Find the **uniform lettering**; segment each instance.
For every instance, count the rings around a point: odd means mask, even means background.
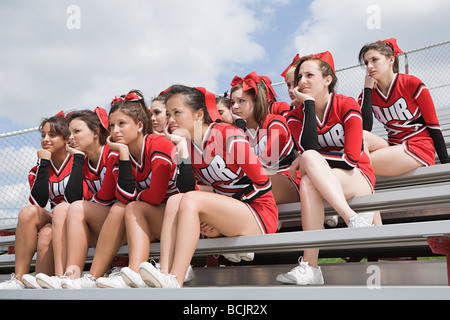
[[[102,172],[101,170],[99,179],[92,179],[86,180],[86,182],[89,188],[92,193],[95,193],[99,191],[106,172],[106,167],[103,167]]]
[[[409,120],[413,118],[413,116],[408,107],[406,100],[402,97],[400,98],[390,106],[382,108],[378,106],[373,105],[372,107],[374,114],[375,118],[382,123],[386,124],[391,121],[402,121]]]
[[[150,188],[151,178],[152,172],[150,172],[148,176],[145,180],[142,180],[138,182],[137,181],[138,187],[141,191],[142,190]]]
[[[218,155],[215,155],[207,167],[200,170],[204,178],[211,184],[218,181],[230,181],[235,179],[239,176],[227,167],[226,163],[222,157]]]
[[[326,132],[318,135],[318,140],[319,148],[332,147],[344,147],[345,135],[344,127],[341,123],[337,123],[330,129]]]
[[[56,182],[51,182],[50,189],[52,195],[49,197],[53,199],[59,196],[64,196],[64,192],[65,188],[67,185],[70,176],[68,176],[63,179],[63,180]]]

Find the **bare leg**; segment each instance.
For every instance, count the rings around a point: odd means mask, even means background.
[[[51,214],[40,206],[30,205],[23,208],[20,212],[18,218],[18,223],[16,228],[15,245],[15,273],[21,281],[22,275],[30,273],[29,272],[31,260],[37,249],[38,233],[44,226],[51,222]],[[53,257],[50,258],[53,264]]]
[[[300,190],[300,194],[302,205],[302,222],[303,230],[317,230],[323,228],[324,215],[323,198],[343,217],[344,221],[348,224],[350,217],[356,214],[347,203],[347,199],[357,195],[370,194],[372,190],[363,175],[356,169],[351,170],[331,169],[325,159],[318,153],[314,151],[308,151],[301,155],[300,167],[301,179]],[[317,267],[317,261],[319,250],[311,250],[304,250],[304,260],[309,262],[313,267]]]
[[[182,287],[184,278],[198,242],[200,233],[200,221],[206,223],[216,229],[218,233],[228,236],[248,235],[261,234],[260,228],[256,220],[247,206],[241,201],[225,196],[197,191],[185,193],[179,203],[177,218],[176,240],[174,248],[174,259],[172,264],[169,269],[169,273],[175,275],[180,285]]]
[[[313,230],[318,230],[323,229],[324,219],[324,214],[323,199],[320,193],[316,188],[308,176],[304,175],[301,180],[300,187],[300,196],[303,201],[301,203],[302,228],[304,231]],[[316,267],[319,253],[319,249],[310,249],[308,250],[304,250],[303,255],[303,260],[308,261],[312,267]]]
[[[160,249],[160,267],[161,271],[167,273],[169,270],[169,266],[171,266],[173,262],[175,247],[177,224],[178,223],[177,214],[179,207],[180,202],[184,195],[185,194],[177,194],[170,197],[167,201],[165,210],[163,223],[161,232]]]
[[[160,238],[165,206],[164,204],[157,206],[149,204],[145,202],[136,201],[128,204],[125,210],[125,219],[127,234],[127,239],[129,254],[129,266],[133,271],[138,272],[140,263],[148,260],[149,256],[151,242]]]
[[[55,274],[54,261],[54,257],[52,243],[52,224],[47,224],[39,231],[38,236],[37,248],[36,261],[36,274],[41,273],[48,274],[46,275],[51,275]]]
[[[112,260],[122,245],[126,244],[126,237],[124,216],[125,214],[125,204],[118,202],[113,205],[109,211],[108,215],[101,228],[96,246],[96,250],[90,272],[90,274],[97,278],[103,276]]]
[[[364,131],[364,142],[367,147],[371,161],[372,166],[376,175],[385,176],[393,176],[400,175],[416,168],[423,166],[424,165],[405,152],[403,145],[389,145],[386,140],[369,132]]]
[[[364,130],[363,132],[364,150],[366,154],[370,155],[372,152],[377,150],[383,148],[389,147],[389,143],[384,139],[370,132]]]
[[[61,276],[64,274],[66,263],[66,221],[67,211],[70,205],[70,204],[66,202],[57,205],[53,211],[53,216],[51,228],[52,236],[53,240],[52,244],[53,246],[54,264],[55,276]]]
[[[304,175],[308,176],[312,183],[321,195],[336,211],[344,220],[348,224],[350,217],[356,214],[347,203],[347,199],[355,195],[370,194],[372,190],[366,180],[358,170],[349,170],[331,169],[322,155],[315,151],[307,151],[301,155],[300,172],[302,179]],[[302,203],[305,201],[301,198]]]
[[[271,180],[272,186],[272,192],[274,196],[275,200],[277,204],[290,203],[299,202],[300,200],[299,195],[299,191],[290,179],[286,175],[279,173],[274,174],[269,176]]]
[[[105,206],[92,202],[80,200],[73,203],[69,207],[66,220],[67,226],[67,261],[65,271],[72,271],[75,278],[80,277],[82,272],[89,246],[96,245],[97,237],[110,210],[110,206]]]
[[[379,149],[371,153],[370,158],[371,156],[372,166],[376,174],[382,176],[393,176],[400,175],[416,168],[424,166],[424,165],[406,153],[404,149],[403,145],[396,145],[385,148]]]

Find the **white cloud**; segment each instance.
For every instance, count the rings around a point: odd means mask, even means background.
[[[263,58],[265,54],[264,48],[251,37],[263,24],[261,20],[249,7],[253,1],[245,0],[217,1],[200,0],[180,1],[176,0],[160,1],[88,0],[70,1],[31,0],[16,2],[1,2],[0,7],[0,21],[2,48],[0,52],[0,111],[1,115],[30,126],[36,126],[42,117],[50,115],[61,110],[90,108],[107,103],[115,96],[134,88],[141,89],[149,98],[174,83],[203,86],[212,91],[217,90],[217,80],[220,75],[233,75],[233,69],[243,64]],[[66,12],[67,6],[77,4],[80,9],[80,29],[69,30],[65,22],[71,15]]]
[[[302,54],[310,54],[329,50],[334,56],[336,68],[340,68],[358,64],[357,56],[362,46],[367,43],[393,37],[397,38],[399,46],[405,51],[447,40],[450,27],[450,21],[447,16],[450,11],[450,2],[443,0],[432,0],[424,2],[417,0],[362,0],[358,1],[350,0],[331,1],[327,0],[313,0],[309,8],[309,18],[303,22],[295,33],[295,47]],[[368,9],[371,5],[379,9],[379,28],[369,28],[367,23],[372,21],[374,12]]]

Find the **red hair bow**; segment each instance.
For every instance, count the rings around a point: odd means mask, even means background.
[[[235,76],[231,84],[232,88],[238,85],[242,85],[243,90],[244,92],[250,89],[255,89],[255,98],[258,91],[258,84],[261,80],[266,87],[267,93],[267,101],[273,101],[276,95],[274,90],[271,84],[272,82],[269,77],[265,76],[257,76],[256,72],[252,72],[243,79],[241,77]]]
[[[65,115],[63,110],[62,110],[56,114],[55,113],[55,117],[60,117],[65,118]]]
[[[124,100],[124,99],[123,97],[119,97],[115,96],[111,103],[112,104],[119,102]]]
[[[130,92],[124,97],[117,97],[116,95],[112,101],[112,104],[114,104],[114,103],[126,100],[127,101],[139,101],[143,99],[142,97],[134,92]]]
[[[246,76],[246,77],[242,79],[241,77],[235,76],[230,85],[233,88],[238,85],[242,85],[243,91],[246,91],[253,88],[255,91],[255,97],[257,93],[257,85],[260,79],[256,72],[251,72],[251,73]]]
[[[330,52],[328,51],[327,51],[320,53],[316,54],[312,54],[312,56],[313,56],[324,61],[329,64],[335,74],[335,72],[334,61],[332,56]]]
[[[397,42],[395,38],[389,38],[391,39],[381,40],[378,42],[384,42],[390,46],[393,49],[394,55],[397,59],[399,53],[400,54],[404,52],[398,47]]]
[[[171,90],[171,87],[168,87],[168,88],[160,92],[158,96],[164,95],[165,94]]]
[[[260,76],[260,80],[263,81],[266,87],[267,93],[267,99],[269,102],[274,100],[276,95],[274,90],[271,84],[272,83],[269,77],[265,76]]]
[[[94,111],[98,117],[102,126],[107,130],[108,130],[109,124],[108,118],[108,114],[107,114],[106,110],[100,107],[96,107],[94,110]]]
[[[205,102],[207,109],[208,112],[213,122],[219,119],[221,120],[222,119],[218,111],[217,106],[215,100],[215,94],[208,92],[205,88],[201,87],[194,87],[203,94],[205,98]]]
[[[125,97],[125,100],[130,101],[138,101],[142,100],[142,97],[134,92],[132,92],[128,93]]]
[[[288,72],[291,67],[295,66],[296,62],[300,59],[299,53],[298,55],[297,53],[293,60],[291,64],[285,69],[281,75],[282,77],[286,79],[287,72]]]

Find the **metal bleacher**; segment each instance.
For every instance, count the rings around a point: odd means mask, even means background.
[[[376,191],[373,195],[357,196],[349,200],[350,205],[356,212],[380,211],[384,225],[365,228],[346,228],[342,221],[335,227],[326,226],[323,230],[301,231],[301,203],[279,204],[280,229],[278,233],[267,235],[232,237],[200,240],[194,258],[197,263],[195,279],[181,290],[167,289],[101,289],[79,290],[0,290],[0,299],[105,299],[206,300],[318,299],[450,299],[450,164],[441,164],[437,161],[435,166],[419,168],[397,177],[377,177]],[[275,282],[276,274],[289,271],[302,251],[311,248],[321,248],[321,257],[390,257],[387,262],[369,258],[367,262],[325,263],[321,265],[326,285],[319,287],[304,287],[280,285]],[[222,266],[209,264],[205,269],[208,257],[234,252],[255,252],[255,262]],[[438,115],[448,148],[450,139],[450,107],[438,109]],[[0,268],[5,274],[0,280],[6,280],[14,266],[14,255],[11,250],[9,254],[0,255]],[[13,246],[15,225],[4,225],[0,229],[5,236],[0,237],[0,247]],[[447,259],[418,261],[413,259],[398,259],[417,255],[443,256]],[[381,272],[378,284],[374,290],[370,283],[372,266]],[[151,258],[158,258],[160,249],[159,242],[151,245]],[[325,217],[337,214],[329,205],[325,204]],[[118,251],[118,257],[126,257],[128,252],[126,245]],[[383,128],[375,122],[374,132],[383,136]],[[87,265],[91,262],[95,251],[92,247],[88,252]],[[260,256],[266,259],[258,260]]]
[[[435,166],[419,168],[398,177],[379,177],[375,194],[355,197],[349,200],[350,206],[357,212],[381,210],[384,225],[365,228],[348,229],[340,223],[336,227],[313,231],[301,231],[301,203],[279,204],[280,226],[279,233],[267,235],[235,237],[200,240],[194,258],[198,261],[204,261],[208,256],[238,252],[255,252],[256,257],[268,255],[262,264],[257,262],[250,264],[227,266],[211,266],[194,268],[197,277],[182,290],[123,289],[59,290],[44,290],[0,291],[0,299],[85,299],[89,297],[93,299],[192,299],[261,299],[269,289],[271,297],[275,293],[279,299],[304,299],[331,299],[341,297],[341,292],[348,292],[346,298],[365,299],[385,299],[390,296],[395,299],[409,297],[421,298],[434,299],[450,298],[449,276],[450,232],[450,164],[436,164]],[[401,257],[419,254],[447,256],[447,260],[423,261],[410,260],[396,261],[375,261],[332,264],[322,264],[326,284],[320,288],[304,288],[276,284],[275,278],[277,273],[286,272],[293,266],[291,261],[277,264],[275,257],[292,256],[298,257],[303,249],[318,248],[329,257],[382,255],[389,251],[389,257]],[[367,282],[370,276],[367,271],[372,265],[382,271],[380,290],[371,290]],[[0,268],[7,270],[14,266],[14,254],[0,255]],[[14,245],[14,235],[0,236],[0,245]],[[159,242],[151,245],[151,258],[159,257]],[[122,246],[117,256],[127,257],[127,246]],[[336,214],[331,207],[325,203],[326,215]],[[95,249],[89,249],[87,264],[92,260]],[[13,232],[15,225],[2,226],[4,231]]]

